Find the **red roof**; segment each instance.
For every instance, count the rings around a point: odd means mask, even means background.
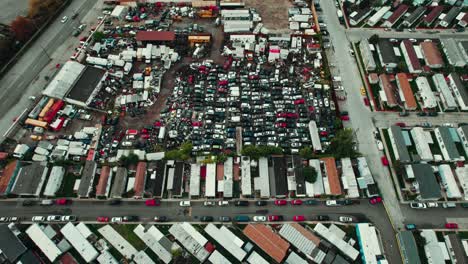
[[[409,110],[413,110],[417,108],[417,104],[414,95],[412,91],[411,86],[405,73],[399,73],[396,75],[398,82],[399,86],[402,92],[403,96],[405,100],[405,108]]]
[[[283,239],[270,228],[262,224],[249,224],[243,231],[244,234],[264,251],[267,253],[275,260],[279,263],[284,259],[290,246],[288,242]]]
[[[136,35],[136,40],[139,41],[171,41],[175,40],[175,33],[172,31],[138,31]]]
[[[420,45],[426,64],[427,65],[432,68],[436,68],[441,67],[444,65],[444,60],[443,62],[442,56],[437,46],[434,42],[425,41],[420,43]]]
[[[101,170],[101,173],[98,184],[96,187],[96,196],[101,196],[106,195],[106,192],[107,184],[110,172],[110,167],[108,166],[103,166]]]
[[[429,24],[433,23],[436,18],[441,14],[444,8],[443,6],[437,6],[432,9],[432,10],[423,20],[424,23]]]
[[[143,193],[145,180],[146,172],[146,162],[138,162],[136,170],[136,174],[135,178],[134,189],[135,194],[133,195],[136,197],[142,197]]]
[[[410,61],[406,63],[410,63],[413,69],[413,71],[421,71],[422,69],[421,64],[418,58],[413,45],[411,41],[407,40],[403,40],[401,46],[402,44],[402,48],[405,50],[409,60]]]
[[[327,157],[325,158],[321,158],[321,159],[325,164],[326,172],[330,189],[331,196],[332,195],[343,195],[340,183],[340,180],[338,176],[338,172],[336,167],[335,158],[331,157]]]
[[[389,22],[393,24],[394,23],[399,19],[400,19],[402,15],[406,13],[409,7],[406,5],[402,4],[397,8],[387,20]]]
[[[216,169],[216,176],[218,177],[216,177],[218,181],[222,181],[224,178],[224,164],[222,163],[218,163]]]
[[[397,105],[397,101],[396,99],[394,86],[391,84],[389,76],[386,74],[382,74],[379,76],[380,80],[380,84],[381,88],[384,92],[387,98],[387,105],[391,107]]]
[[[9,163],[4,169],[2,174],[0,178],[0,194],[4,194],[7,189],[9,184],[17,165],[17,160],[13,160],[15,161]]]

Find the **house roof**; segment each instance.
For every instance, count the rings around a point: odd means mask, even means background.
[[[452,85],[456,87],[461,98],[465,105],[468,105],[468,88],[464,86],[458,74],[454,72],[453,72],[448,76],[451,77],[452,83],[453,81]]]
[[[405,162],[409,162],[410,160],[410,156],[405,143],[402,132],[401,128],[398,126],[393,125],[389,128],[393,136],[393,139],[395,143],[397,149],[395,150],[396,152],[397,150],[400,161]]]
[[[88,197],[92,189],[92,187],[94,179],[97,166],[97,163],[94,161],[86,161],[83,170],[80,183],[78,190],[78,195],[81,197]]]
[[[415,70],[421,70],[422,68],[421,64],[418,58],[412,42],[406,39],[401,42],[401,48],[405,50],[409,60],[405,62],[410,63],[414,71]]]
[[[328,180],[328,182],[330,186],[330,193],[333,195],[339,195],[343,194],[342,188],[341,187],[340,180],[338,176],[338,172],[336,167],[335,158],[331,157],[328,157],[319,159],[325,163],[326,172]]]
[[[270,255],[273,259],[280,263],[282,262],[286,255],[290,246],[288,242],[283,239],[270,228],[263,224],[248,224],[243,231],[244,234],[264,251]]]
[[[411,25],[415,23],[417,19],[418,19],[425,13],[426,9],[426,7],[424,6],[418,6],[404,21],[409,25]]]
[[[11,183],[12,185],[11,179],[14,173],[17,166],[18,161],[16,160],[14,160],[6,165],[6,166],[3,170],[3,172],[0,178],[0,195],[5,194],[8,190],[9,186],[11,189]]]
[[[172,31],[138,31],[136,35],[136,40],[139,41],[174,41],[175,39],[175,33]]]
[[[106,195],[106,192],[108,180],[110,173],[110,167],[108,166],[104,166],[101,168],[101,172],[100,176],[99,181],[96,187],[96,195],[98,196],[102,195]]]
[[[397,234],[397,237],[399,241],[400,250],[402,254],[404,264],[421,264],[420,258],[419,258],[417,245],[413,235],[411,231],[402,231]]]
[[[411,165],[414,175],[416,179],[419,184],[419,188],[420,194],[422,199],[428,199],[435,200],[441,198],[441,193],[440,186],[437,181],[434,173],[431,167],[431,165],[427,164],[414,164]]]
[[[387,39],[379,39],[378,46],[380,52],[381,58],[383,63],[393,63],[397,64],[398,63],[398,59],[395,54],[392,43]]]
[[[136,170],[135,181],[134,186],[135,196],[142,196],[143,194],[146,175],[146,162],[138,162]]]
[[[444,145],[448,155],[450,159],[457,159],[461,156],[460,155],[456,146],[453,140],[448,127],[444,126],[439,126],[441,127],[436,128],[439,132]]]
[[[390,105],[397,105],[397,101],[395,91],[394,85],[390,82],[390,79],[388,75],[386,74],[380,74],[379,78],[381,83],[381,87],[385,93],[387,100],[387,104]]]
[[[444,61],[443,60],[440,52],[437,47],[437,45],[433,42],[427,42],[425,41],[420,43],[420,46],[422,50],[427,65],[429,66],[444,65]]]
[[[393,24],[394,23],[399,19],[400,19],[402,15],[406,13],[409,7],[407,5],[403,4],[402,4],[398,6],[398,7],[387,20],[389,22]]]
[[[20,169],[17,176],[14,184],[12,188],[11,193],[19,195],[33,195],[38,196],[40,192],[45,181],[45,178],[48,172],[48,168],[40,164],[40,162],[34,162],[30,164],[23,164]]]
[[[399,85],[399,86],[402,91],[405,101],[407,108],[416,108],[417,106],[416,101],[409,82],[408,79],[404,73],[399,73],[396,75]]]
[[[18,238],[9,228],[7,224],[0,224],[0,251],[3,252],[8,259],[11,263],[15,263],[15,262],[27,249],[24,245]]]
[[[442,12],[444,8],[444,6],[437,6],[433,8],[429,13],[423,20],[426,24],[430,24],[434,22],[434,21]]]
[[[111,191],[111,197],[121,197],[124,192],[125,192],[127,181],[128,176],[128,172],[126,168],[122,167],[118,167],[116,172]]]

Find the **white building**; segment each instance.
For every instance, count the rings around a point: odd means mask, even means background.
[[[376,25],[383,17],[391,8],[390,6],[383,6],[373,15],[368,19],[367,24],[372,27]]]
[[[340,251],[353,261],[356,260],[359,255],[359,251],[355,249],[352,245],[343,240],[346,233],[333,224],[328,228],[321,223],[319,223],[315,226],[314,230],[316,233],[339,249]]]
[[[367,39],[362,39],[359,44],[359,46],[361,53],[361,57],[363,61],[365,67],[367,71],[374,71],[376,68],[376,63],[371,50],[370,47],[370,45]]]
[[[264,157],[263,157],[259,159],[258,165],[259,173],[259,177],[255,177],[254,180],[254,184],[255,190],[259,190],[260,191],[260,195],[262,198],[266,198],[270,197],[270,191],[269,176],[268,159]]]
[[[455,170],[455,174],[456,174],[461,187],[463,189],[463,193],[464,197],[463,198],[464,200],[468,200],[468,166],[466,165],[462,166],[464,167],[457,167]]]
[[[223,193],[223,197],[230,198],[233,196],[233,159],[232,157],[228,157],[226,161],[224,163],[224,175],[223,186],[224,184]]]
[[[248,196],[252,195],[251,172],[250,158],[246,156],[242,156],[241,159],[241,192],[243,196]]]
[[[158,256],[160,260],[161,260],[165,263],[170,263],[172,259],[172,254],[170,250],[169,250],[158,241],[165,238],[164,234],[162,234],[155,226],[151,226],[147,231],[141,224],[134,229],[134,233]],[[170,244],[166,246],[172,246],[171,242]]]
[[[216,197],[216,164],[212,163],[208,163],[210,164],[206,164],[206,169],[205,196],[209,198]]]
[[[320,243],[320,239],[311,232],[306,229],[300,225],[296,223],[290,224],[283,224],[279,232],[279,234],[298,249],[315,263],[322,263],[327,253],[324,252],[318,247]]]
[[[457,132],[459,136],[461,143],[463,146],[465,152],[468,156],[468,125],[464,125],[457,128]]]
[[[111,17],[121,20],[123,20],[127,14],[128,12],[128,7],[126,6],[120,5],[116,5],[111,14]]]
[[[377,234],[376,228],[372,225],[368,223],[361,223],[356,225],[356,231],[362,255],[363,263],[374,264],[382,263],[378,260],[383,253],[380,247],[380,241]]]
[[[239,238],[233,233],[224,225],[219,228],[210,222],[204,229],[207,234],[211,237],[232,255],[240,262],[243,261],[247,254],[242,248],[244,244],[243,240]]]
[[[43,193],[44,196],[55,196],[60,187],[62,183],[63,178],[65,174],[65,168],[63,167],[57,166],[53,166],[51,170],[45,189]]]
[[[61,232],[63,235],[86,262],[86,263],[90,263],[96,259],[99,255],[98,251],[94,247],[79,230],[73,223],[69,222],[63,227],[62,226]]]
[[[206,238],[205,238],[188,223],[184,222],[182,223],[176,223],[172,225],[169,229],[169,233],[173,235],[178,242],[183,245],[186,250],[196,257],[199,261],[203,263],[207,259],[210,254],[204,247],[207,242]]]
[[[442,184],[445,189],[447,196],[447,198],[461,198],[461,193],[459,189],[451,168],[449,164],[444,164],[438,166],[440,176]]]
[[[432,78],[438,92],[440,92],[441,101],[444,108],[444,110],[454,110],[458,107],[457,106],[455,99],[443,75],[439,73],[432,75]]]
[[[200,194],[200,165],[196,163],[192,163],[191,165],[190,178],[190,188],[189,192],[190,196],[199,196]]]
[[[49,261],[53,262],[63,253],[57,246],[44,232],[43,228],[34,222],[26,231],[26,235],[27,233],[31,239],[36,245],[44,254],[49,260]]]
[[[432,91],[428,81],[426,77],[417,77],[416,79],[416,83],[420,93],[420,98],[422,99],[423,103],[423,108],[426,109],[432,109],[437,107],[437,99],[433,91]]]
[[[350,158],[344,158],[342,159],[341,160],[342,168],[342,172],[341,179],[343,186],[347,193],[346,197],[351,198],[357,198],[360,196],[358,186]]]
[[[309,123],[309,131],[311,139],[312,144],[314,151],[322,151],[322,148],[320,138],[318,132],[317,126],[315,121],[311,120]]]
[[[325,191],[322,174],[320,166],[320,160],[316,159],[312,159],[310,160],[309,161],[309,166],[313,167],[316,171],[317,173],[317,177],[315,183],[305,182],[306,186],[306,190],[307,196],[312,197],[314,197],[322,195],[326,192]]]
[[[424,250],[426,254],[427,260],[431,263],[446,263],[446,260],[450,260],[449,255],[446,246],[444,242],[439,242],[436,234],[434,230],[427,229],[423,229],[420,234],[424,238],[426,243],[424,246]]]
[[[108,242],[121,254],[126,258],[128,259],[132,259],[137,253],[137,251],[133,245],[132,245],[116,231],[113,227],[109,225],[106,225],[98,229],[98,231],[104,238]]]
[[[468,88],[464,86],[458,74],[454,72],[452,72],[452,73],[448,75],[449,83],[455,97],[458,103],[460,110],[464,111],[468,111]]]
[[[420,156],[421,160],[426,161],[431,161],[434,159],[430,148],[429,143],[433,145],[433,141],[430,132],[424,131],[425,130],[421,127],[413,127],[410,132],[414,142],[414,144],[419,156]]]

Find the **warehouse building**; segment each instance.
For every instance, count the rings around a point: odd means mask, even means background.
[[[443,164],[438,166],[439,173],[442,185],[444,187],[447,197],[448,198],[452,198],[456,199],[461,198],[461,193],[459,189],[450,165],[446,164]]]
[[[301,252],[311,259],[316,263],[322,263],[326,255],[319,247],[320,243],[320,239],[311,232],[303,227],[297,223],[293,223],[289,224],[283,224],[279,232],[279,234],[283,237],[290,243],[294,246]]]
[[[27,163],[22,163],[14,182],[10,193],[15,195],[22,196],[30,196],[39,197],[41,191],[43,187],[47,177],[49,171],[48,167],[44,166],[39,162],[33,162],[29,164]]]
[[[434,93],[431,88],[429,83],[426,77],[416,77],[416,83],[419,90],[419,94],[421,99],[423,103],[423,108],[426,109],[432,109],[437,107],[437,99]]]
[[[373,71],[376,69],[376,65],[375,60],[373,56],[372,52],[370,48],[370,45],[367,39],[362,39],[359,44],[359,46],[361,53],[361,57],[364,64],[366,70],[369,71]]]
[[[461,143],[463,146],[465,152],[468,156],[468,125],[463,125],[458,128],[457,129],[457,130]]]
[[[450,88],[452,89],[454,95],[458,103],[459,109],[463,111],[468,111],[468,88],[464,86],[458,74],[454,72],[453,72],[448,75],[448,76]]]
[[[34,223],[26,229],[26,232],[34,243],[43,253],[47,257],[50,262],[54,262],[63,252],[51,239],[44,231],[44,227],[41,226],[35,223]]]
[[[396,79],[397,85],[399,89],[400,97],[403,101],[404,107],[407,110],[416,110],[417,106],[417,105],[411,86],[405,73],[399,73],[396,75]]]
[[[406,174],[408,179],[414,179],[417,181],[419,190],[419,200],[432,200],[436,201],[442,197],[440,187],[436,179],[436,177],[432,168],[430,164],[414,164],[406,166]]]
[[[402,23],[403,26],[408,27],[408,28],[412,26],[423,16],[426,11],[426,7],[422,6],[418,6],[409,16],[406,17]]]
[[[452,132],[453,134],[454,132],[456,137],[456,133],[453,128],[445,127],[446,126],[442,126],[434,129],[434,132],[442,153],[443,157],[445,161],[459,161],[463,159],[463,158],[459,153],[452,136],[453,136]]]
[[[97,163],[94,161],[87,160],[85,163],[78,190],[78,197],[81,198],[88,198],[93,189],[93,185],[97,167]]]
[[[421,263],[418,252],[418,248],[412,232],[410,231],[401,231],[397,233],[397,238],[404,264],[421,264]]]
[[[63,167],[57,166],[53,166],[50,173],[45,189],[43,193],[44,196],[51,197],[55,196],[57,192],[60,188],[65,174],[65,168]]]
[[[393,125],[388,129],[388,133],[395,158],[395,160],[398,160],[403,163],[407,163],[411,161],[411,159],[407,148],[407,144],[403,135],[401,127]]]
[[[408,67],[409,72],[411,73],[415,73],[417,74],[422,72],[422,67],[415,50],[413,45],[412,42],[406,39],[406,40],[401,41],[400,46],[403,56]]]
[[[379,59],[382,65],[386,68],[391,70],[392,69],[396,68],[398,65],[399,61],[396,55],[391,42],[387,39],[379,39],[379,41],[377,45],[377,49],[379,57]]]
[[[280,264],[286,256],[289,248],[289,243],[283,239],[270,228],[270,227],[263,224],[248,224],[243,231],[244,235],[248,237],[252,241],[272,258]]]
[[[401,19],[408,10],[409,8],[410,7],[404,4],[400,4],[398,7],[392,14],[382,25],[384,27],[390,28]]]
[[[333,224],[328,228],[321,223],[316,223],[318,224],[314,227],[314,231],[324,239],[328,241],[349,258],[353,261],[355,261],[359,255],[359,251],[354,248],[353,245],[344,240],[346,233],[337,226]]]
[[[425,41],[420,43],[420,48],[424,58],[425,63],[429,68],[434,69],[439,69],[443,67],[444,66],[444,62],[441,54],[437,47],[436,43],[429,41]]]
[[[228,252],[233,256],[240,262],[244,260],[247,254],[243,249],[244,241],[238,237],[233,233],[224,225],[219,228],[210,222],[204,229],[207,234],[211,237],[219,244]]]
[[[72,222],[68,222],[64,227],[62,227],[60,231],[62,234],[70,243],[74,248],[87,263],[91,263],[93,261],[98,257],[99,253],[80,231],[77,227],[75,227]]]
[[[444,38],[440,40],[445,54],[449,63],[453,66],[458,67],[464,67],[466,66],[468,62],[468,57],[464,56],[462,48],[458,45],[458,41],[452,38]]]
[[[396,89],[392,83],[391,83],[388,75],[386,74],[380,74],[379,77],[379,85],[381,89],[379,92],[379,94],[381,101],[385,103],[388,107],[396,107],[398,104],[396,96]]]
[[[439,73],[432,75],[432,79],[437,90],[440,93],[440,97],[444,111],[452,111],[456,109],[457,105],[454,97],[443,75]]]
[[[380,240],[379,240],[376,228],[372,225],[368,223],[360,223],[356,225],[356,232],[359,245],[360,245],[361,257],[363,263],[380,263],[378,262],[385,258],[383,252],[380,247]]]
[[[426,161],[432,161],[434,158],[431,151],[429,144],[433,144],[433,141],[430,132],[426,131],[421,127],[413,127],[410,132],[417,152],[421,160]]]
[[[325,193],[328,195],[338,196],[343,194],[339,177],[338,176],[338,172],[336,166],[335,159],[332,157],[327,157],[325,158],[321,158],[320,160],[324,163],[325,167],[325,174],[323,178]]]

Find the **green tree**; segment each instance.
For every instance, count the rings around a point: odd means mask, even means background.
[[[306,181],[310,183],[315,183],[317,179],[317,172],[315,168],[313,167],[305,167],[301,169],[303,169],[303,172],[305,180]]]
[[[242,150],[241,154],[244,156],[247,156],[253,159],[257,159],[262,156],[259,150],[256,146],[250,145],[249,146],[245,146]]]
[[[184,160],[182,161],[188,160],[191,158],[192,150],[193,150],[193,146],[191,142],[185,142],[181,145],[180,149],[172,150],[165,152],[165,159],[168,160]]]
[[[222,153],[222,154],[217,155],[215,159],[215,162],[218,163],[223,163],[227,160],[228,156],[226,154]]]
[[[131,165],[134,165],[138,163],[139,162],[139,158],[138,155],[134,154],[135,153],[131,153],[127,156],[121,156],[119,160],[119,162],[122,166],[127,167]]]
[[[348,129],[339,130],[336,134],[336,136],[332,139],[330,143],[330,147],[329,151],[336,157],[334,158],[354,157],[357,156],[357,152],[354,149],[355,143],[353,140],[353,130],[348,128]]]
[[[392,165],[394,170],[397,175],[402,175],[404,171],[404,166],[401,162],[400,160],[395,160]]]
[[[299,155],[304,159],[308,160],[313,158],[314,157],[314,153],[312,149],[313,148],[307,147],[302,148],[299,152]]]
[[[379,36],[377,34],[373,34],[369,39],[368,41],[370,44],[374,44],[374,45],[378,43],[379,39]]]
[[[103,32],[97,31],[93,34],[93,40],[96,42],[100,42],[105,38],[105,34]]]

